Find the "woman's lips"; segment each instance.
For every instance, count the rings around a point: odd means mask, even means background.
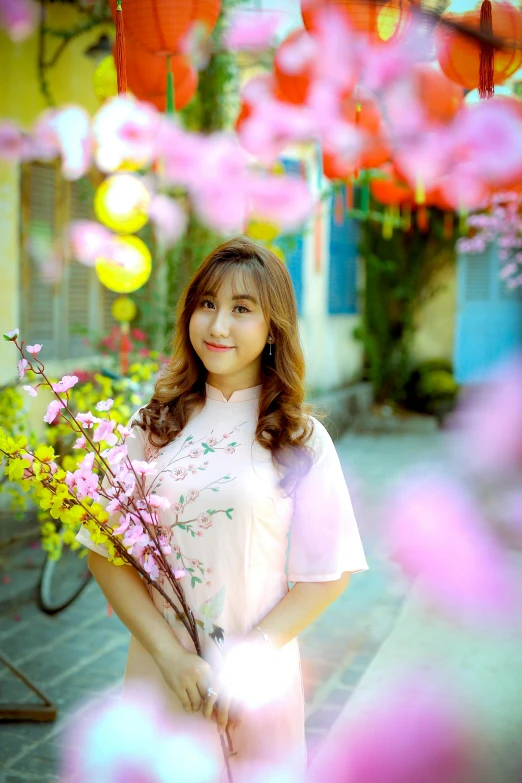
[[[212,344],[205,341],[205,344],[207,348],[211,351],[216,352],[225,352],[232,349],[234,347],[232,346],[217,346]]]

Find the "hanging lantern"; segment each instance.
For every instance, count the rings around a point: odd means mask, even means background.
[[[221,0],[124,0],[123,7],[124,24],[126,41],[131,36],[150,54],[163,55],[174,55],[179,53],[179,43],[195,22],[205,27],[209,35],[217,22],[221,8]],[[116,14],[116,0],[110,0],[111,9],[114,17]]]
[[[97,218],[105,225],[112,230],[123,233],[133,233],[141,229],[148,220],[148,207],[150,200],[150,194],[140,178],[129,173],[117,173],[104,180],[95,193],[94,202],[94,207]]]
[[[197,89],[198,79],[197,71],[193,68],[186,56],[179,54],[171,56],[152,54],[146,50],[131,36],[126,34],[127,74],[128,87],[139,100],[144,100],[154,104],[160,111],[164,112],[166,108],[167,84],[167,77],[169,70],[172,75],[174,90],[174,107],[178,111],[184,108],[193,97]]]
[[[126,294],[137,290],[143,286],[150,277],[152,266],[151,254],[145,243],[135,236],[118,236],[113,239],[114,253],[112,258],[98,257],[95,266],[97,275],[101,283],[108,289],[117,293]]]
[[[414,65],[413,74],[413,81],[417,97],[426,112],[426,118],[433,123],[446,124],[451,121],[461,106],[464,98],[464,89],[451,80],[442,72],[437,64],[429,62],[420,62]]]
[[[460,2],[450,5],[444,12],[435,33],[435,46],[437,58],[444,73],[453,81],[469,89],[478,88],[481,99],[493,95],[495,85],[501,84],[518,70],[522,64],[522,50],[513,45],[513,48],[496,49],[489,43],[479,42],[444,24],[444,20],[458,23],[469,28],[515,44],[522,39],[522,12],[509,2],[493,0],[472,3],[467,10],[463,10]]]
[[[107,55],[97,66],[94,73],[93,82],[94,91],[97,98],[102,102],[108,98],[116,96],[118,91],[116,67],[113,55]]]
[[[373,178],[370,182],[370,190],[371,194],[375,200],[382,204],[392,206],[392,205],[411,204],[414,202],[414,192],[405,181],[399,178],[392,164],[386,164],[380,168],[385,177],[381,178]]]
[[[345,16],[350,26],[355,30],[368,36],[373,43],[384,43],[396,40],[404,34],[411,20],[409,0],[302,0],[301,9],[304,26],[308,31],[313,31],[316,26],[316,13],[325,8],[334,8]]]
[[[305,103],[313,75],[314,64],[313,39],[306,31],[298,29],[292,32],[281,44],[276,52],[274,60],[274,75],[276,87],[280,90],[283,100],[296,104]],[[295,56],[293,56],[292,49],[306,52],[307,47],[311,48],[308,57],[302,55],[298,60],[302,60],[298,68],[294,64]]]
[[[391,148],[385,137],[385,128],[377,101],[368,93],[357,87],[354,96],[348,98],[343,101],[341,112],[343,119],[355,126],[362,133],[363,147],[354,161],[344,159],[332,154],[326,149],[323,153],[323,169],[325,176],[331,179],[347,179],[353,176],[357,176],[359,170],[377,168],[389,160],[391,153]]]
[[[134,301],[129,296],[121,296],[114,300],[111,309],[111,313],[115,321],[119,323],[130,322],[134,319],[137,313],[137,307]]]

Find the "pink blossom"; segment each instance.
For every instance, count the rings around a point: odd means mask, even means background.
[[[160,545],[164,555],[168,555],[172,552],[172,548],[169,541],[164,535],[160,535],[158,538],[159,545]]]
[[[522,122],[515,109],[504,102],[492,101],[481,101],[475,104],[465,106],[457,115],[452,127],[452,138],[454,146],[454,156],[456,161],[465,160],[472,166],[476,166],[482,177],[488,182],[497,186],[503,186],[516,180],[522,172]],[[501,148],[502,154],[497,154]]]
[[[23,388],[30,396],[35,397],[37,396],[37,390],[33,387],[28,385],[24,385]]]
[[[138,476],[145,476],[154,475],[156,472],[155,468],[156,462],[149,463],[145,461],[133,460],[131,462],[133,468],[135,472]]]
[[[0,27],[5,29],[10,39],[16,43],[22,42],[34,32],[38,24],[39,13],[38,6],[33,0],[0,0]]]
[[[27,352],[31,354],[34,358],[40,352],[42,348],[42,344],[36,344],[34,345],[27,345],[26,348]]]
[[[187,469],[181,466],[177,466],[171,471],[171,475],[173,476],[175,480],[180,480],[186,477],[187,473]]]
[[[148,554],[143,564],[144,568],[149,574],[153,580],[157,580],[159,576],[159,569],[158,564],[155,558],[152,554]]]
[[[192,488],[187,491],[187,495],[188,499],[192,501],[196,499],[199,495],[199,491],[194,488]]]
[[[195,448],[189,452],[189,457],[193,458],[197,458],[202,455],[203,451],[201,448]],[[189,467],[193,467],[191,464]]]
[[[210,528],[212,524],[212,518],[210,514],[205,512],[200,514],[197,518],[198,524],[200,528],[206,529]]]
[[[179,42],[177,47],[180,53],[186,55],[195,69],[199,71],[204,70],[208,64],[213,51],[213,42],[210,36],[207,24],[199,20],[195,20],[189,27]]]
[[[151,494],[147,496],[147,501],[150,506],[154,508],[165,510],[169,509],[171,506],[170,501],[166,497],[156,494]]]
[[[99,257],[112,257],[112,248],[113,236],[109,230],[94,221],[82,220],[71,223],[69,229],[69,238],[73,254],[77,261],[87,266],[93,266]]]
[[[29,367],[30,366],[28,361],[24,358],[22,358],[22,359],[18,361],[17,366],[18,370],[18,374],[20,378],[21,379],[25,376],[26,372]]]
[[[175,514],[179,514],[183,512],[183,505],[179,503],[174,503],[171,507],[172,512]]]
[[[76,416],[77,421],[82,424],[84,428],[88,429],[93,427],[95,423],[97,423],[102,420],[96,417],[90,412],[84,413],[78,413]]]
[[[54,392],[59,393],[65,393],[78,383],[78,376],[70,376],[66,375],[57,383],[52,383],[51,385]]]
[[[155,234],[158,241],[162,246],[169,247],[176,243],[185,231],[187,223],[187,215],[180,205],[178,201],[161,194],[157,194],[152,197],[150,202],[148,211],[149,217],[154,225]]]
[[[317,50],[313,59],[314,79],[326,82],[338,93],[346,94],[351,93],[358,79],[361,66],[360,59],[361,42],[349,27],[345,15],[332,5],[322,7],[316,18],[316,23],[314,27],[314,39],[317,45]]]
[[[119,525],[113,530],[114,534],[118,535],[122,534],[126,532],[129,526],[132,519],[131,514],[120,515]],[[121,506],[119,499],[115,499],[107,506],[106,510],[111,514],[119,510]]]
[[[310,768],[309,782],[316,783],[326,780],[330,783],[403,783],[416,781],[426,783],[470,783],[478,778],[479,749],[478,738],[473,736],[472,729],[456,682],[449,680],[446,672],[437,673],[421,667],[402,675],[380,687],[379,696],[352,721],[342,717],[336,724],[335,731],[326,741]]]
[[[73,446],[74,449],[81,449],[85,448],[86,444],[86,440],[85,436],[82,435],[81,437],[76,440]]]
[[[48,160],[60,155],[62,159],[62,173],[66,179],[75,180],[83,176],[90,167],[92,151],[91,120],[86,110],[76,105],[72,105],[56,110],[48,110],[41,114],[36,124],[31,137],[32,151],[32,156],[38,159]]]
[[[135,437],[135,434],[132,428],[126,427],[120,424],[117,425],[117,430],[121,435],[124,440],[125,440],[130,437]]]
[[[114,446],[117,442],[117,437],[114,433],[115,422],[107,419],[102,419],[100,424],[95,430],[93,436],[93,441],[98,443],[104,441],[110,446]]]
[[[197,183],[200,173],[200,161],[207,143],[204,137],[194,133],[187,133],[171,120],[163,120],[160,129],[158,140],[158,145],[164,165],[164,176],[169,184],[189,187]]]
[[[255,52],[261,52],[270,46],[273,40],[282,19],[281,13],[273,12],[240,11],[235,13],[230,22],[230,26],[225,32],[223,39],[224,46],[233,51],[249,50]]]
[[[447,477],[413,473],[399,483],[386,504],[386,521],[392,555],[400,564],[408,577],[415,578],[432,602],[446,612],[475,624],[510,622],[516,614],[520,591],[516,581],[512,564],[489,530],[474,499],[463,486]]]
[[[196,568],[200,565],[200,561],[196,559],[192,559],[190,562],[192,567],[195,568]]]
[[[180,547],[176,545],[174,545],[173,548],[173,552],[176,554],[180,554],[181,552]]]
[[[486,477],[517,473],[522,467],[522,354],[518,353],[512,358],[497,365],[493,373],[481,383],[464,393],[458,408],[448,421],[453,430],[455,451],[463,459],[466,466],[471,471]]]
[[[151,104],[137,101],[128,96],[118,96],[106,102],[94,117],[93,129],[96,145],[95,157],[99,168],[105,172],[114,172],[126,161],[135,161],[144,166],[151,163],[155,157],[157,150],[158,134],[160,127],[160,115]]]
[[[184,568],[182,569],[175,569],[173,573],[174,573],[174,577],[178,580],[184,577],[187,573],[185,569]]]
[[[18,126],[14,123],[10,121],[4,121],[0,123],[0,159],[9,162],[20,162],[24,157],[27,152],[28,146],[28,142],[26,137]]]
[[[217,443],[217,439],[214,437],[208,437],[205,442],[211,447],[215,446]]]
[[[229,446],[224,449],[225,453],[229,454],[233,454],[235,452],[235,448],[231,446]]]
[[[296,177],[274,176],[269,175],[250,177],[248,186],[249,214],[268,221],[277,223],[283,231],[291,231],[302,225],[311,214],[313,207],[313,200],[309,188],[304,180]]]
[[[108,400],[101,401],[96,404],[96,409],[100,411],[110,411],[115,401],[111,398],[106,399]]]
[[[19,330],[20,329],[16,328],[15,329],[8,332],[3,335],[5,340],[10,341],[14,341],[18,338],[19,334]]]
[[[43,419],[46,423],[52,424],[58,416],[60,410],[65,407],[63,402],[57,400],[53,400],[48,406],[46,414]]]

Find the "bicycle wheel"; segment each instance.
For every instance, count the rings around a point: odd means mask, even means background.
[[[64,546],[59,560],[52,560],[47,556],[42,569],[38,590],[38,604],[40,609],[49,615],[56,614],[68,607],[80,594],[90,581],[92,576],[87,567],[87,558],[80,558],[77,551],[72,551],[69,546]]]

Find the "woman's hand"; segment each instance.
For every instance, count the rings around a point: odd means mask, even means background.
[[[215,678],[211,686],[213,692],[205,695],[202,711],[203,716],[216,722],[220,734],[222,734],[227,730],[237,729],[240,725],[243,706],[237,698],[232,697],[223,677]]]
[[[187,713],[197,712],[201,707],[207,695],[207,691],[213,679],[212,667],[201,657],[182,648],[178,645],[175,649],[171,650],[156,657],[156,662],[168,687],[175,693]]]

